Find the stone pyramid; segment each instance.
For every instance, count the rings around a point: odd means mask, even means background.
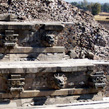
[[[39,21],[48,22],[55,21],[62,22],[66,22],[66,24],[65,28],[62,34],[59,38],[58,45],[60,45],[65,46],[66,50],[66,53],[68,53],[68,51],[73,49],[76,53],[77,54],[77,58],[81,58],[100,59],[109,59],[109,43],[108,45],[109,39],[109,34],[108,30],[107,30],[93,19],[93,15],[91,13],[83,11],[72,5],[62,0],[9,0],[0,0],[0,16],[2,16],[4,14],[14,14],[16,17],[16,21]],[[68,26],[67,24],[68,22],[69,24]]]

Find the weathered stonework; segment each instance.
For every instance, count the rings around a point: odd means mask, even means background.
[[[96,93],[100,90],[105,86],[105,83],[99,90],[98,86],[96,90],[96,81],[90,80],[91,76],[92,78],[96,72],[94,72],[94,67],[96,64],[87,59],[72,59],[77,54],[71,50],[70,52],[66,54],[65,49],[63,46],[56,46],[58,42],[58,38],[60,38],[63,33],[64,27],[69,25],[73,25],[74,24],[53,22],[49,23],[35,22],[0,22],[0,38],[1,42],[0,45],[0,82],[0,93],[1,91],[0,97],[3,98],[14,98],[20,96],[21,98],[26,97],[44,96],[48,96],[76,94],[81,94],[88,93],[87,90],[90,93]],[[105,81],[100,79],[100,85]],[[47,92],[49,89],[48,94],[44,94],[43,91]],[[81,89],[85,90],[85,92],[80,92]],[[104,73],[102,73],[101,78],[104,77]],[[54,91],[49,91],[52,89]],[[54,94],[52,93],[55,92]],[[11,93],[12,95],[9,94]],[[30,94],[32,93],[33,95]]]

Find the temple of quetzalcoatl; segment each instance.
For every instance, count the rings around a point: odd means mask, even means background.
[[[104,71],[101,71],[101,69],[96,69],[97,66],[102,65],[107,66],[109,62],[99,62],[93,61],[86,59],[74,59],[72,58],[76,55],[74,51],[70,51],[68,55],[65,52],[65,48],[62,46],[56,46],[58,38],[60,37],[66,25],[69,25],[69,23],[49,22],[50,23],[38,22],[6,22],[2,21],[1,23],[0,21],[0,82],[0,95],[1,99],[3,99],[10,98],[8,99],[19,98],[34,97],[51,96],[64,95],[64,96],[77,94],[81,94],[96,93],[106,86],[106,76],[104,75]]]
[[[93,16],[88,12],[81,10],[62,0],[10,0],[11,2],[12,3],[8,4],[8,0],[1,0],[0,3],[0,18],[1,22],[4,18],[5,21],[11,20],[19,22],[20,21],[40,21],[47,22],[51,21],[66,22],[70,22],[74,23],[70,25],[70,24],[66,26],[64,32],[63,30],[63,35],[60,36],[58,41],[57,45],[61,46],[65,46],[67,52],[73,48],[73,49],[76,53],[78,58],[85,58],[94,59],[101,60],[99,59],[107,60],[109,59],[108,52],[109,51],[108,44],[109,38],[109,34],[108,30],[107,30],[93,19]],[[8,14],[12,14],[9,18]]]
[[[13,0],[15,1],[8,1],[0,2],[0,48],[0,100],[9,99],[30,98],[34,99],[33,101],[39,97],[44,97],[67,96],[79,95],[80,96],[84,94],[96,94],[101,91],[106,96],[108,96],[108,76],[109,72],[108,67],[109,63],[107,59],[108,59],[108,42],[107,44],[108,36],[108,31],[100,26],[97,22],[93,20],[92,15],[73,7],[67,3],[60,0],[41,0],[37,1],[31,0],[19,1]],[[56,13],[57,19],[53,16],[54,8]],[[105,61],[103,60],[98,61],[92,59],[105,59]],[[81,58],[89,58],[87,59],[79,59]],[[63,13],[66,9],[67,12]],[[33,18],[33,13],[35,13]],[[70,14],[72,16],[67,16]],[[76,15],[78,16],[76,19]],[[89,21],[88,16],[90,19]]]

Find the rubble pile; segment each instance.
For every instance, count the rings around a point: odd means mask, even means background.
[[[109,43],[108,45],[109,39],[109,33],[107,30],[94,20],[92,15],[88,12],[86,12],[77,8],[66,2],[61,0],[13,0],[11,4],[8,4],[7,0],[1,1],[0,2],[0,14],[9,13],[15,14],[17,17],[16,21],[28,21],[32,20],[43,21],[56,21],[67,22],[65,28],[63,32],[60,36],[58,41],[58,45],[62,45],[65,46],[67,52],[72,49],[74,50],[74,52],[78,55],[74,58],[80,58],[99,59],[109,59]],[[71,25],[70,23],[71,21]]]

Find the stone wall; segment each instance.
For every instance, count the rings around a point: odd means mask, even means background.
[[[66,49],[66,54],[68,50],[73,49],[77,52],[79,58],[83,58],[87,57],[92,59],[92,54],[94,58],[93,59],[108,59],[108,53],[109,47],[108,49],[109,43],[108,45],[109,39],[109,34],[108,30],[107,30],[93,19],[93,16],[89,13],[79,9],[64,1],[60,0],[37,0],[39,1],[33,0],[27,0],[27,3],[21,0],[14,0],[9,6],[6,1],[4,4],[0,4],[0,14],[8,13],[10,14],[11,13],[15,15],[16,16],[16,20],[14,21],[31,21],[49,22],[53,21],[64,22],[72,22],[72,25],[68,25],[68,27],[66,23],[66,27],[61,36],[58,42],[58,45],[64,45]]]
[[[79,9],[64,1],[60,0],[52,0],[54,1],[46,0],[31,0],[27,0],[27,3],[21,0],[15,0],[9,5],[8,6],[7,1],[1,1],[4,2],[0,4],[0,12],[1,16],[8,13],[9,14],[14,14],[16,17],[15,21],[18,22],[36,21],[45,22],[57,21],[58,22],[64,22],[65,26],[64,30],[59,34],[59,40],[57,41],[57,45],[65,46],[66,50],[66,53],[68,53],[68,51],[72,49],[77,53],[77,57],[75,58],[83,58],[96,59],[109,60],[109,32],[101,25],[94,20],[92,15],[89,13]],[[20,30],[20,36],[23,36],[30,34],[29,35],[29,36],[25,38],[23,37],[20,38],[18,44],[24,46],[34,46],[36,38],[33,34],[31,38],[31,32],[25,31],[27,32],[23,33]],[[107,88],[107,94],[108,92],[108,86]],[[22,35],[21,34],[21,33],[24,34]],[[25,42],[26,39],[26,44]]]

